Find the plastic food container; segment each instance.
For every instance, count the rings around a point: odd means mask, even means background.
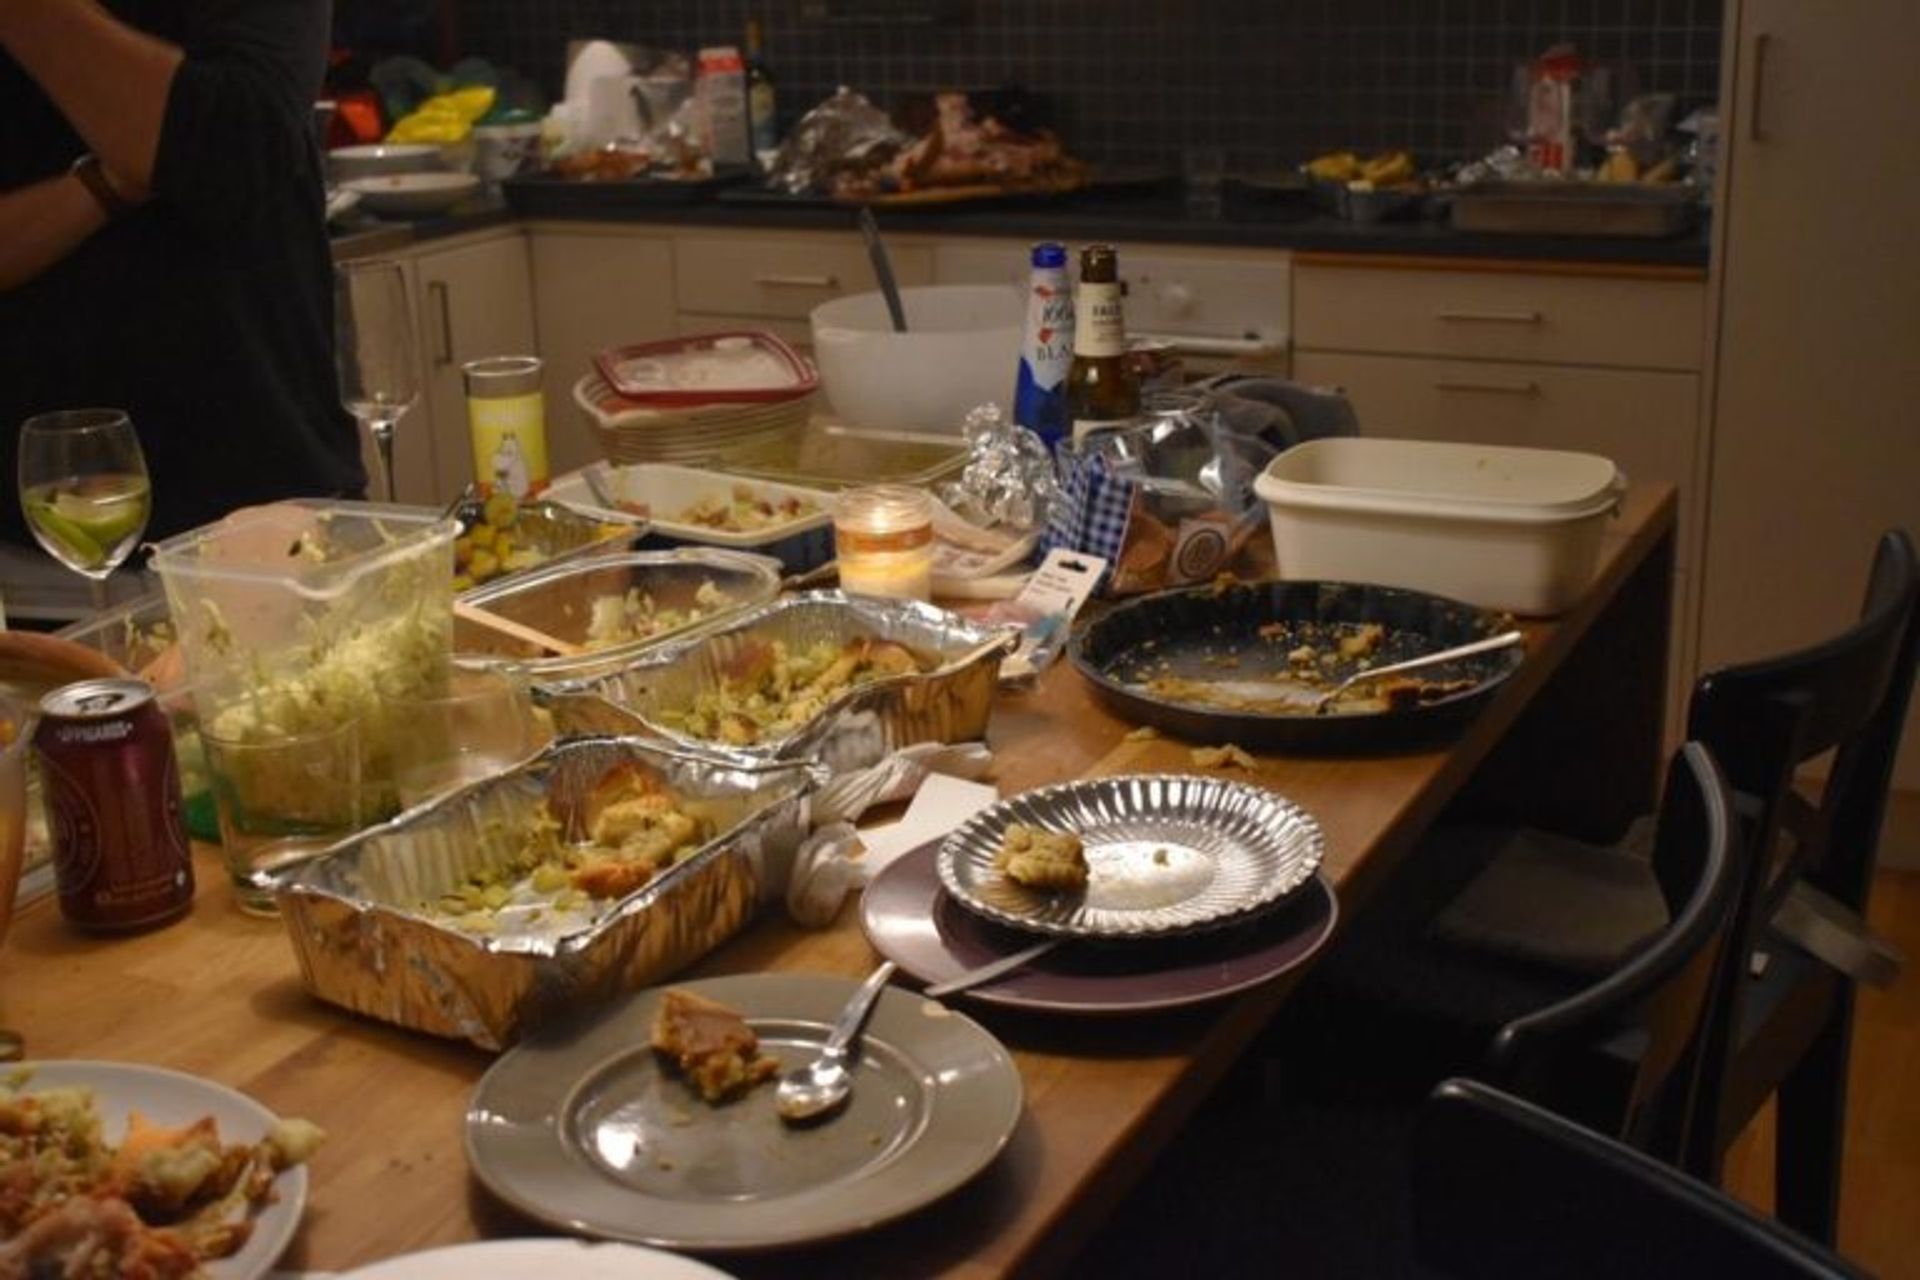
[[[817,306],[810,315],[811,336],[822,385],[838,419],[852,426],[935,431],[958,435],[967,412],[987,402],[1009,411],[1024,322],[1024,294],[1010,285],[942,285],[900,289],[908,331],[894,333],[883,295],[873,292],[836,299]]]
[[[723,450],[710,465],[727,473],[764,478],[808,488],[832,490],[876,484],[906,484],[926,487],[961,472],[971,455],[966,441],[952,435],[866,430],[814,423],[800,434]]]
[[[391,784],[391,709],[400,695],[430,691],[445,682],[451,669],[454,519],[410,509],[361,503],[316,501],[284,503],[243,510],[217,523],[167,539],[156,547],[151,560],[163,582],[202,725],[257,740],[319,730],[357,717],[370,814],[390,813],[397,803]]]
[[[772,557],[789,573],[807,572],[833,558],[832,494],[798,486],[669,464],[643,464],[620,467],[597,464],[589,468],[603,493],[597,496],[585,474],[565,479],[552,492],[555,499],[574,505],[598,505],[596,497],[613,498],[619,511],[633,518],[643,513],[651,526],[642,547],[669,547],[688,544],[714,546]],[[726,510],[737,500],[774,507],[775,518],[762,528],[726,529],[689,518],[696,507]]]
[[[594,363],[610,388],[622,397],[656,408],[695,407],[704,405],[781,403],[806,396],[818,387],[818,377],[810,365],[777,336],[763,331],[730,331],[616,347],[597,353]]]
[[[1280,575],[1288,579],[1362,582],[1417,589],[1490,608],[1548,616],[1568,608],[1591,579],[1606,518],[1617,510],[1626,480],[1611,460],[1591,454],[1495,446],[1368,438],[1338,438],[1307,442],[1278,455],[1256,481],[1256,493],[1267,503]]]

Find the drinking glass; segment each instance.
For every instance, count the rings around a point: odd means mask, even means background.
[[[368,428],[381,459],[387,500],[396,500],[392,437],[397,423],[418,398],[419,390],[413,326],[401,264],[377,259],[345,263],[336,269],[335,312],[337,368],[343,406]]]
[[[443,793],[496,774],[526,758],[538,745],[530,697],[522,682],[494,671],[455,671],[444,692],[396,700],[392,744],[394,781],[402,804],[409,807]]]
[[[365,803],[361,775],[361,734],[358,720],[308,732],[261,737],[228,737],[203,724],[199,731],[216,800],[223,856],[238,906],[250,914],[271,916],[278,912],[272,892],[262,877],[303,859],[360,829]]]
[[[117,409],[76,409],[33,416],[23,424],[19,438],[18,481],[24,515],[37,541],[57,560],[89,579],[95,608],[106,606],[106,579],[127,557],[144,533],[150,513],[150,485],[143,453],[129,416]]]

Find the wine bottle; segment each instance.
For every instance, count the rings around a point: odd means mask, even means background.
[[[1067,435],[1069,421],[1066,400],[1066,384],[1074,349],[1075,316],[1065,245],[1045,241],[1032,247],[1028,303],[1014,398],[1014,420],[1037,434],[1051,451]]]
[[[1137,380],[1127,361],[1124,307],[1115,248],[1098,243],[1082,250],[1072,361],[1067,380],[1067,409],[1073,441],[1077,444],[1090,430],[1137,416],[1140,404]]]
[[[759,17],[748,18],[746,29],[746,73],[751,144],[755,157],[763,166],[769,163],[778,146],[776,86],[764,57],[763,30]]]

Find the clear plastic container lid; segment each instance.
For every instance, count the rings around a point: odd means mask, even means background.
[[[652,407],[684,407],[707,404],[783,402],[805,396],[818,388],[818,376],[809,364],[781,339],[765,331],[739,331],[692,336],[624,346],[598,352],[594,362],[611,388],[623,398]]]

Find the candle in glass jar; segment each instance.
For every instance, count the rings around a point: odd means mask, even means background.
[[[906,486],[884,485],[847,491],[837,500],[834,517],[835,543],[842,589],[851,594],[924,600],[931,598],[934,541],[931,498],[925,492]]]

